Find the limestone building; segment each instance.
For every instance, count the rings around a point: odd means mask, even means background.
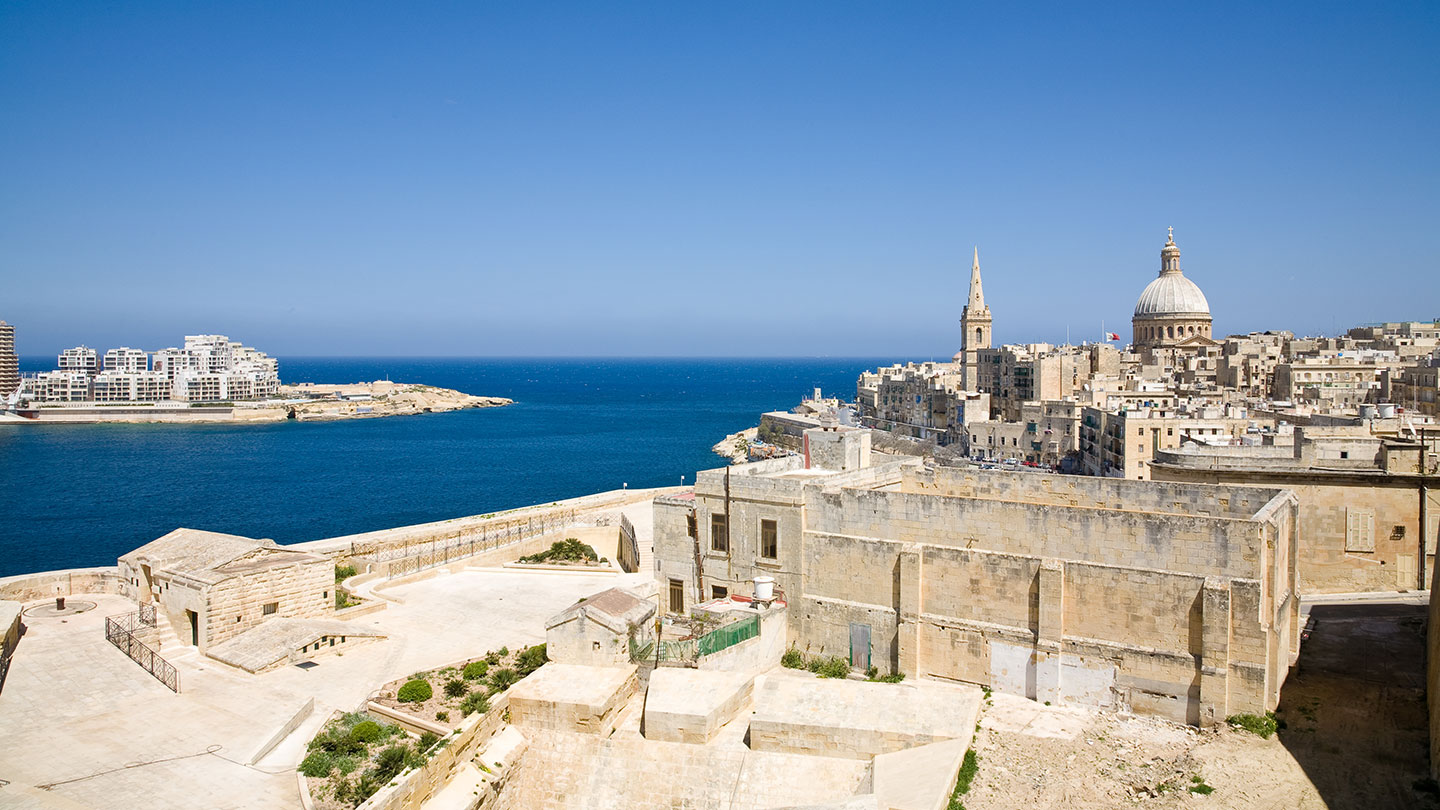
[[[1195,337],[1210,338],[1212,320],[1208,301],[1198,286],[1183,275],[1180,265],[1180,250],[1173,241],[1173,227],[1161,254],[1161,269],[1158,277],[1149,284],[1140,295],[1133,314],[1133,345],[1138,349],[1173,347]]]
[[[156,604],[158,619],[173,629],[181,642],[197,647],[201,653],[273,618],[324,618],[334,616],[334,565],[330,558],[282,548],[272,541],[184,528],[174,531],[119,558],[121,594],[143,604]]]
[[[1217,487],[924,467],[914,460],[852,466],[860,434],[832,430],[822,452],[699,473],[692,497],[665,496],[655,501],[654,530],[658,575],[667,610],[688,610],[696,600],[749,591],[754,576],[771,576],[787,604],[792,643],[811,654],[847,656],[852,665],[976,683],[1043,701],[1117,707],[1205,726],[1234,713],[1273,710],[1298,642],[1295,496],[1277,488]]]
[[[1255,446],[1192,446],[1158,451],[1149,467],[1154,480],[1188,484],[1247,485],[1291,490],[1298,496],[1299,568],[1301,586],[1306,593],[1333,593],[1422,590],[1428,588],[1440,526],[1440,494],[1426,478],[1438,472],[1434,445],[1427,448],[1418,442],[1374,437],[1367,426],[1346,427],[1296,428],[1290,436],[1278,435],[1273,442]]]

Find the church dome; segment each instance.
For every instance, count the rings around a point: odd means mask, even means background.
[[[1207,298],[1195,283],[1179,273],[1163,274],[1149,283],[1140,296],[1134,311],[1134,317],[1152,317],[1172,315],[1210,315]]]
[[[1162,251],[1162,267],[1158,277],[1150,282],[1140,295],[1133,315],[1137,318],[1148,318],[1174,316],[1210,316],[1210,309],[1206,297],[1197,285],[1182,274],[1179,260],[1180,252],[1171,235]]]

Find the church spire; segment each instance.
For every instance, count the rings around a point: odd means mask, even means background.
[[[962,351],[990,348],[991,338],[992,316],[985,303],[981,278],[977,245],[973,256],[968,302],[963,309],[961,318],[962,330]]]
[[[967,308],[977,313],[985,309],[984,299],[980,268],[978,257],[978,246],[976,246],[973,259],[969,293],[969,300]]]

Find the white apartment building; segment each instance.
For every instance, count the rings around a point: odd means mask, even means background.
[[[92,394],[92,376],[82,371],[50,371],[41,373],[22,379],[22,399],[44,402],[79,402],[90,401]]]
[[[62,351],[57,360],[57,370],[64,372],[78,372],[93,376],[99,370],[97,351],[83,345]]]
[[[103,359],[103,371],[132,372],[149,371],[149,355],[143,350],[125,347],[107,350]]]
[[[106,370],[95,376],[93,383],[93,397],[95,402],[154,402],[170,399],[171,386],[170,381],[161,373],[147,370],[133,371]]]

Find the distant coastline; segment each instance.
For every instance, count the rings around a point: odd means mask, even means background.
[[[377,381],[343,384],[304,383],[280,386],[280,397],[272,400],[230,403],[47,403],[38,407],[23,408],[13,414],[0,414],[0,424],[96,424],[119,423],[154,424],[260,424],[288,421],[325,421],[448,412],[465,409],[499,407],[514,404],[509,398],[470,395],[456,390],[425,385]]]

